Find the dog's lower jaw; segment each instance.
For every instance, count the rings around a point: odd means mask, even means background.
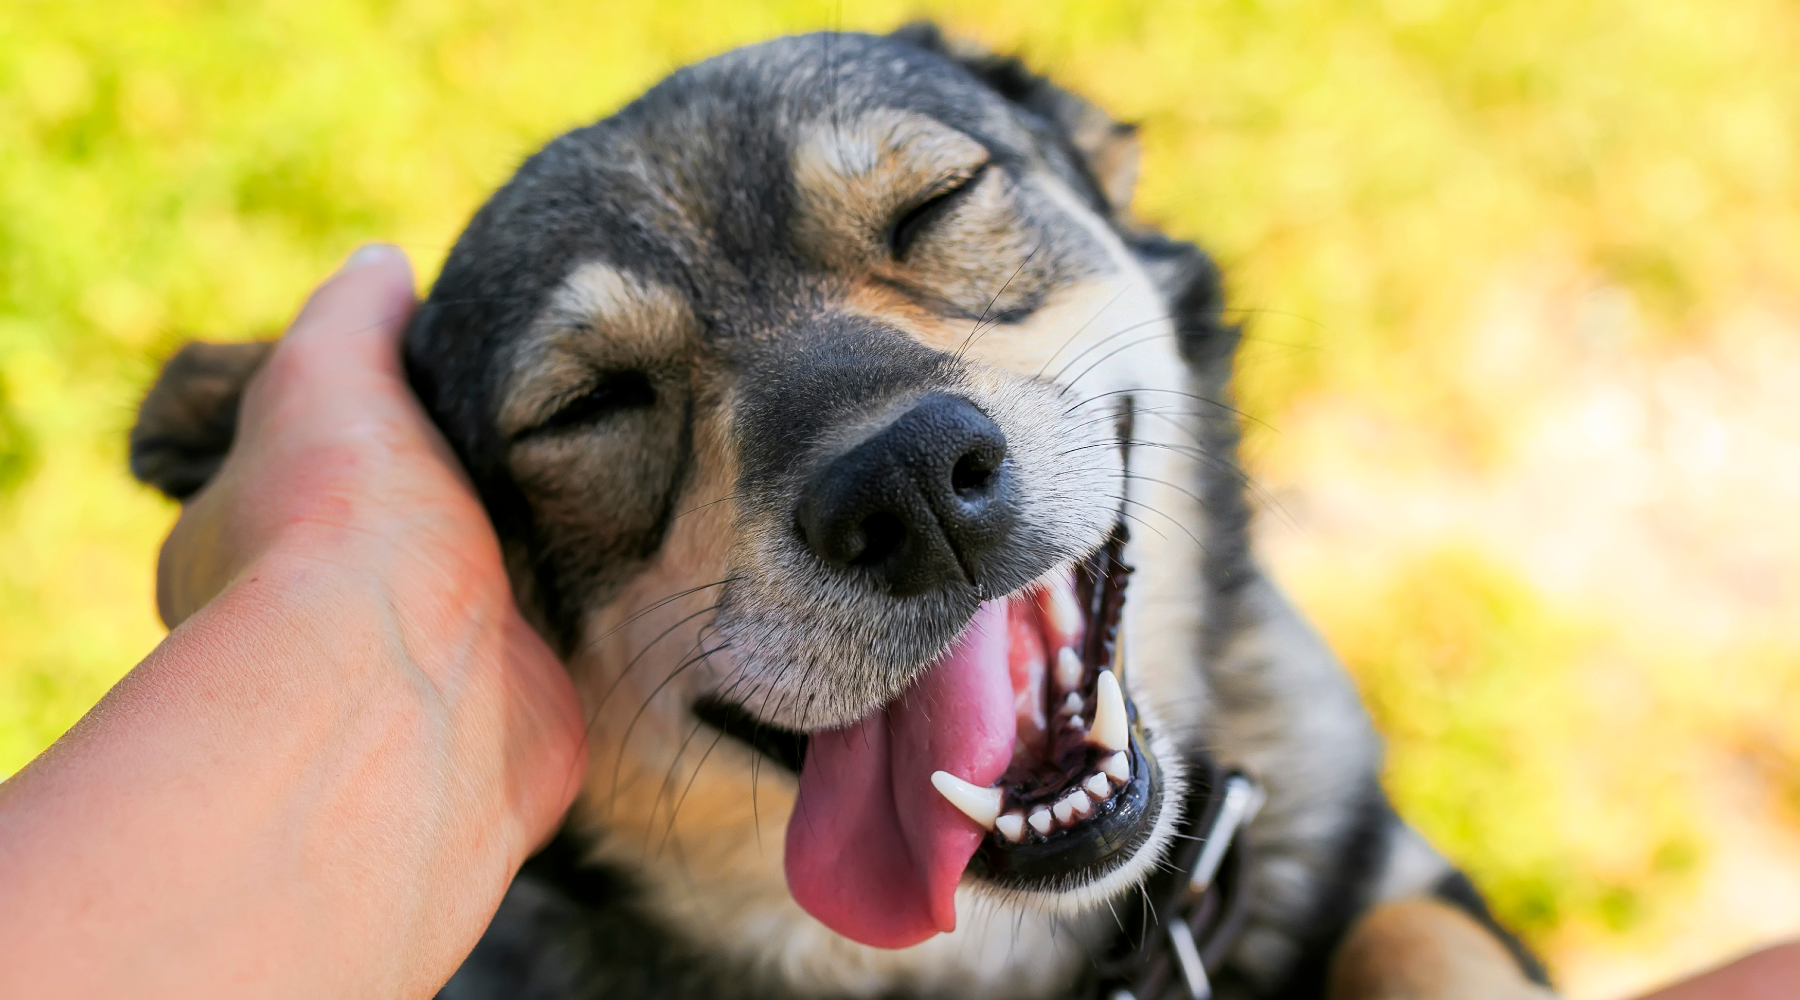
[[[1154,819],[1137,850],[1102,875],[1086,877],[1045,890],[1012,887],[978,876],[965,877],[963,889],[977,897],[1021,910],[1059,918],[1071,918],[1106,909],[1106,904],[1127,895],[1148,879],[1168,851],[1182,820],[1189,778],[1179,746],[1168,736],[1169,728],[1159,722],[1149,699],[1133,697],[1139,716],[1139,739],[1148,744],[1145,748],[1155,761],[1161,775],[1152,788]]]
[[[956,893],[957,929],[906,949],[871,948],[844,938],[803,911],[790,895],[782,864],[782,832],[794,804],[795,777],[736,741],[694,737],[683,762],[708,757],[691,794],[673,819],[647,803],[609,803],[612,761],[595,762],[587,794],[571,815],[570,826],[588,843],[590,860],[634,875],[645,917],[704,954],[716,955],[778,996],[978,996],[1022,1000],[1060,995],[1085,972],[1118,930],[1108,902],[1117,908],[1152,871],[1173,840],[1188,782],[1177,745],[1148,692],[1136,692],[1140,734],[1162,769],[1159,810],[1150,834],[1130,858],[1103,876],[1053,891],[1021,891],[967,876]],[[673,800],[696,774],[680,761],[658,760],[636,772],[628,764],[619,787],[639,791],[669,784]],[[638,723],[661,730],[671,721],[654,710]],[[666,730],[672,753],[685,729]]]

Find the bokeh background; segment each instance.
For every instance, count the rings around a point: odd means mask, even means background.
[[[152,606],[152,561],[175,508],[127,478],[123,445],[135,403],[161,359],[186,337],[225,339],[276,333],[313,283],[360,240],[400,242],[428,280],[470,212],[547,137],[613,110],[673,67],[746,41],[818,27],[886,29],[922,13],[993,47],[1015,51],[1143,129],[1146,157],[1136,213],[1216,251],[1247,334],[1240,379],[1265,557],[1344,655],[1391,742],[1387,781],[1402,811],[1465,865],[1576,998],[1610,998],[1800,928],[1800,357],[1800,12],[1790,0],[1428,0],[911,3],[316,0],[306,3],[11,0],[0,7],[0,776],[45,748],[163,635]]]

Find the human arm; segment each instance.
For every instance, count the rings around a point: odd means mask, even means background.
[[[473,946],[520,863],[551,832],[574,793],[583,752],[581,709],[565,672],[514,607],[491,526],[455,460],[404,384],[397,342],[413,299],[409,268],[392,248],[339,273],[315,294],[245,394],[236,442],[214,482],[187,504],[159,565],[159,605],[174,631],[54,747],[0,787],[0,979],[15,996],[430,996]]]

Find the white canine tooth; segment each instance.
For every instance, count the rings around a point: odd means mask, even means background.
[[[1056,802],[1053,807],[1055,818],[1060,822],[1066,824],[1070,822],[1073,816],[1073,808],[1069,800],[1066,798]]]
[[[1047,588],[1050,599],[1049,604],[1049,615],[1052,626],[1060,633],[1060,637],[1066,640],[1074,638],[1082,625],[1082,617],[1070,581],[1063,579]]]
[[[1085,729],[1085,723],[1081,716],[1071,716],[1068,722],[1069,726],[1074,730],[1081,731]]]
[[[1055,674],[1056,683],[1061,690],[1072,691],[1080,685],[1085,669],[1079,656],[1071,647],[1063,646],[1057,654]]]
[[[1122,751],[1112,754],[1102,765],[1102,769],[1108,776],[1122,784],[1130,782],[1131,773],[1130,763],[1128,754]]]
[[[1097,773],[1092,775],[1081,785],[1095,800],[1104,800],[1112,794],[1112,785],[1105,774]]]
[[[1060,709],[1063,713],[1071,715],[1078,715],[1086,705],[1078,693],[1070,692]]]
[[[995,826],[1006,839],[1015,843],[1023,841],[1026,819],[1021,813],[1013,812],[999,816],[995,821]]]
[[[993,830],[1000,812],[1002,793],[1000,788],[982,788],[939,769],[931,775],[932,784],[953,806],[986,829]]]
[[[1028,819],[1029,825],[1041,835],[1045,835],[1049,833],[1054,825],[1051,811],[1045,807],[1040,807],[1031,813]]]
[[[1124,698],[1117,680],[1112,671],[1108,670],[1098,674],[1096,689],[1096,705],[1093,724],[1088,736],[1089,741],[1113,751],[1124,751],[1129,747],[1128,724]]]

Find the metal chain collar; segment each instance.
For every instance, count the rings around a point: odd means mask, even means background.
[[[1211,974],[1217,971],[1247,922],[1249,895],[1247,888],[1250,848],[1237,834],[1256,814],[1265,800],[1261,786],[1240,772],[1226,772],[1204,755],[1193,763],[1194,786],[1169,865],[1145,884],[1145,905],[1136,925],[1122,931],[1088,987],[1076,995],[1084,1000],[1211,1000]]]

